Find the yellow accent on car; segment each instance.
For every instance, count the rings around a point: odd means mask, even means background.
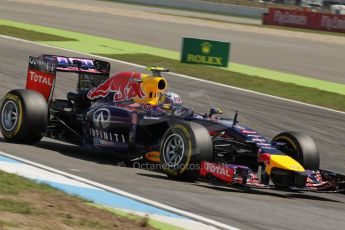
[[[17,127],[14,133],[14,136],[16,136],[20,130],[22,125],[23,117],[23,113],[22,104],[20,100],[17,101],[18,105],[18,116]]]
[[[186,155],[187,153],[187,158],[183,166],[180,171],[180,173],[183,173],[189,166],[191,160],[192,152],[192,144],[191,137],[186,127],[185,127],[181,125],[175,125],[174,128],[182,130],[186,136],[188,141],[188,148],[185,153]]]
[[[18,111],[17,110],[18,114],[17,126],[16,129],[14,131],[6,132],[3,133],[6,137],[11,138],[16,136],[20,130],[22,125],[23,117],[23,111],[21,102],[18,96],[16,95],[11,94],[7,94],[4,99],[4,100],[6,99],[14,101],[16,103]]]
[[[304,172],[305,170],[302,165],[292,158],[288,156],[284,155],[270,155],[270,160],[269,164],[266,165],[266,172],[269,176],[271,173],[272,168],[277,168],[281,169],[294,171],[299,172]]]

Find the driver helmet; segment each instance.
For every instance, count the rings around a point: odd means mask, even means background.
[[[182,104],[183,104],[181,99],[179,95],[171,91],[167,91],[162,94],[160,101],[160,105],[164,108],[165,105],[169,105],[170,109],[169,107],[168,110],[175,111],[175,112],[182,111]]]

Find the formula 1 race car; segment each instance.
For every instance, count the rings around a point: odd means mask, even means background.
[[[31,144],[38,142],[43,136],[98,150],[110,152],[118,156],[125,156],[131,159],[145,159],[160,166],[166,175],[175,180],[194,181],[201,177],[216,179],[230,185],[237,184],[253,187],[269,187],[292,188],[340,192],[345,191],[345,176],[319,169],[319,154],[316,144],[310,136],[297,132],[282,132],[269,141],[252,129],[237,123],[237,111],[233,119],[221,118],[222,109],[212,108],[208,114],[200,114],[187,107],[183,106],[181,98],[176,94],[168,90],[167,80],[160,74],[169,70],[155,66],[148,69],[152,74],[133,72],[121,72],[109,78],[110,63],[104,61],[86,58],[74,58],[52,55],[42,55],[38,57],[30,57],[27,78],[26,89],[16,89],[9,92],[4,96],[1,106],[1,131],[5,139],[12,142]],[[67,99],[53,99],[53,95],[57,72],[73,72],[78,74],[77,91],[67,93]]]

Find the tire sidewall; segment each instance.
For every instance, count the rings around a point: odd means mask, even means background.
[[[16,89],[9,92],[5,95],[4,100],[1,106],[0,114],[2,114],[4,107],[8,101],[13,101],[18,109],[18,120],[16,126],[12,130],[8,131],[4,129],[2,122],[2,116],[0,124],[1,131],[6,140],[12,142],[28,144],[32,144],[38,142],[42,137],[42,133],[46,130],[48,123],[48,106],[44,97],[38,92],[32,90],[20,89]]]
[[[318,149],[314,141],[310,136],[303,133],[295,132],[283,132],[272,139],[272,141],[287,143],[291,145],[295,150],[292,154],[286,154],[288,155],[297,161],[306,169],[314,170],[318,170],[320,165],[320,159]]]
[[[290,145],[295,151],[293,153],[287,154],[291,157],[300,163],[304,162],[303,161],[303,153],[300,145],[294,136],[288,133],[284,133],[277,135],[274,139],[274,141],[286,143]]]
[[[3,135],[6,139],[9,139],[14,138],[20,134],[21,128],[23,124],[23,121],[25,117],[22,103],[22,99],[20,97],[15,91],[11,91],[5,95],[4,99],[2,103],[0,111],[1,115],[1,123],[0,125],[1,131]],[[4,128],[2,115],[3,117],[3,111],[5,107],[5,105],[10,101],[11,101],[16,105],[18,113],[17,122],[15,126],[14,126],[12,130],[7,130]]]
[[[163,169],[165,173],[171,176],[178,176],[182,174],[186,171],[191,169],[192,165],[194,167],[192,160],[193,149],[194,145],[194,137],[190,131],[185,125],[179,124],[175,124],[165,133],[162,139],[163,140],[161,146],[161,162]],[[170,136],[176,134],[182,137],[184,147],[184,151],[183,156],[181,160],[177,165],[172,167],[170,166],[166,163],[165,154],[165,148]]]

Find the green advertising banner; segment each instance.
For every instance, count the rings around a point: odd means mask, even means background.
[[[192,38],[183,38],[183,42],[181,56],[181,63],[198,64],[209,65],[223,67],[227,67],[229,61],[230,43],[217,41],[208,40]]]

